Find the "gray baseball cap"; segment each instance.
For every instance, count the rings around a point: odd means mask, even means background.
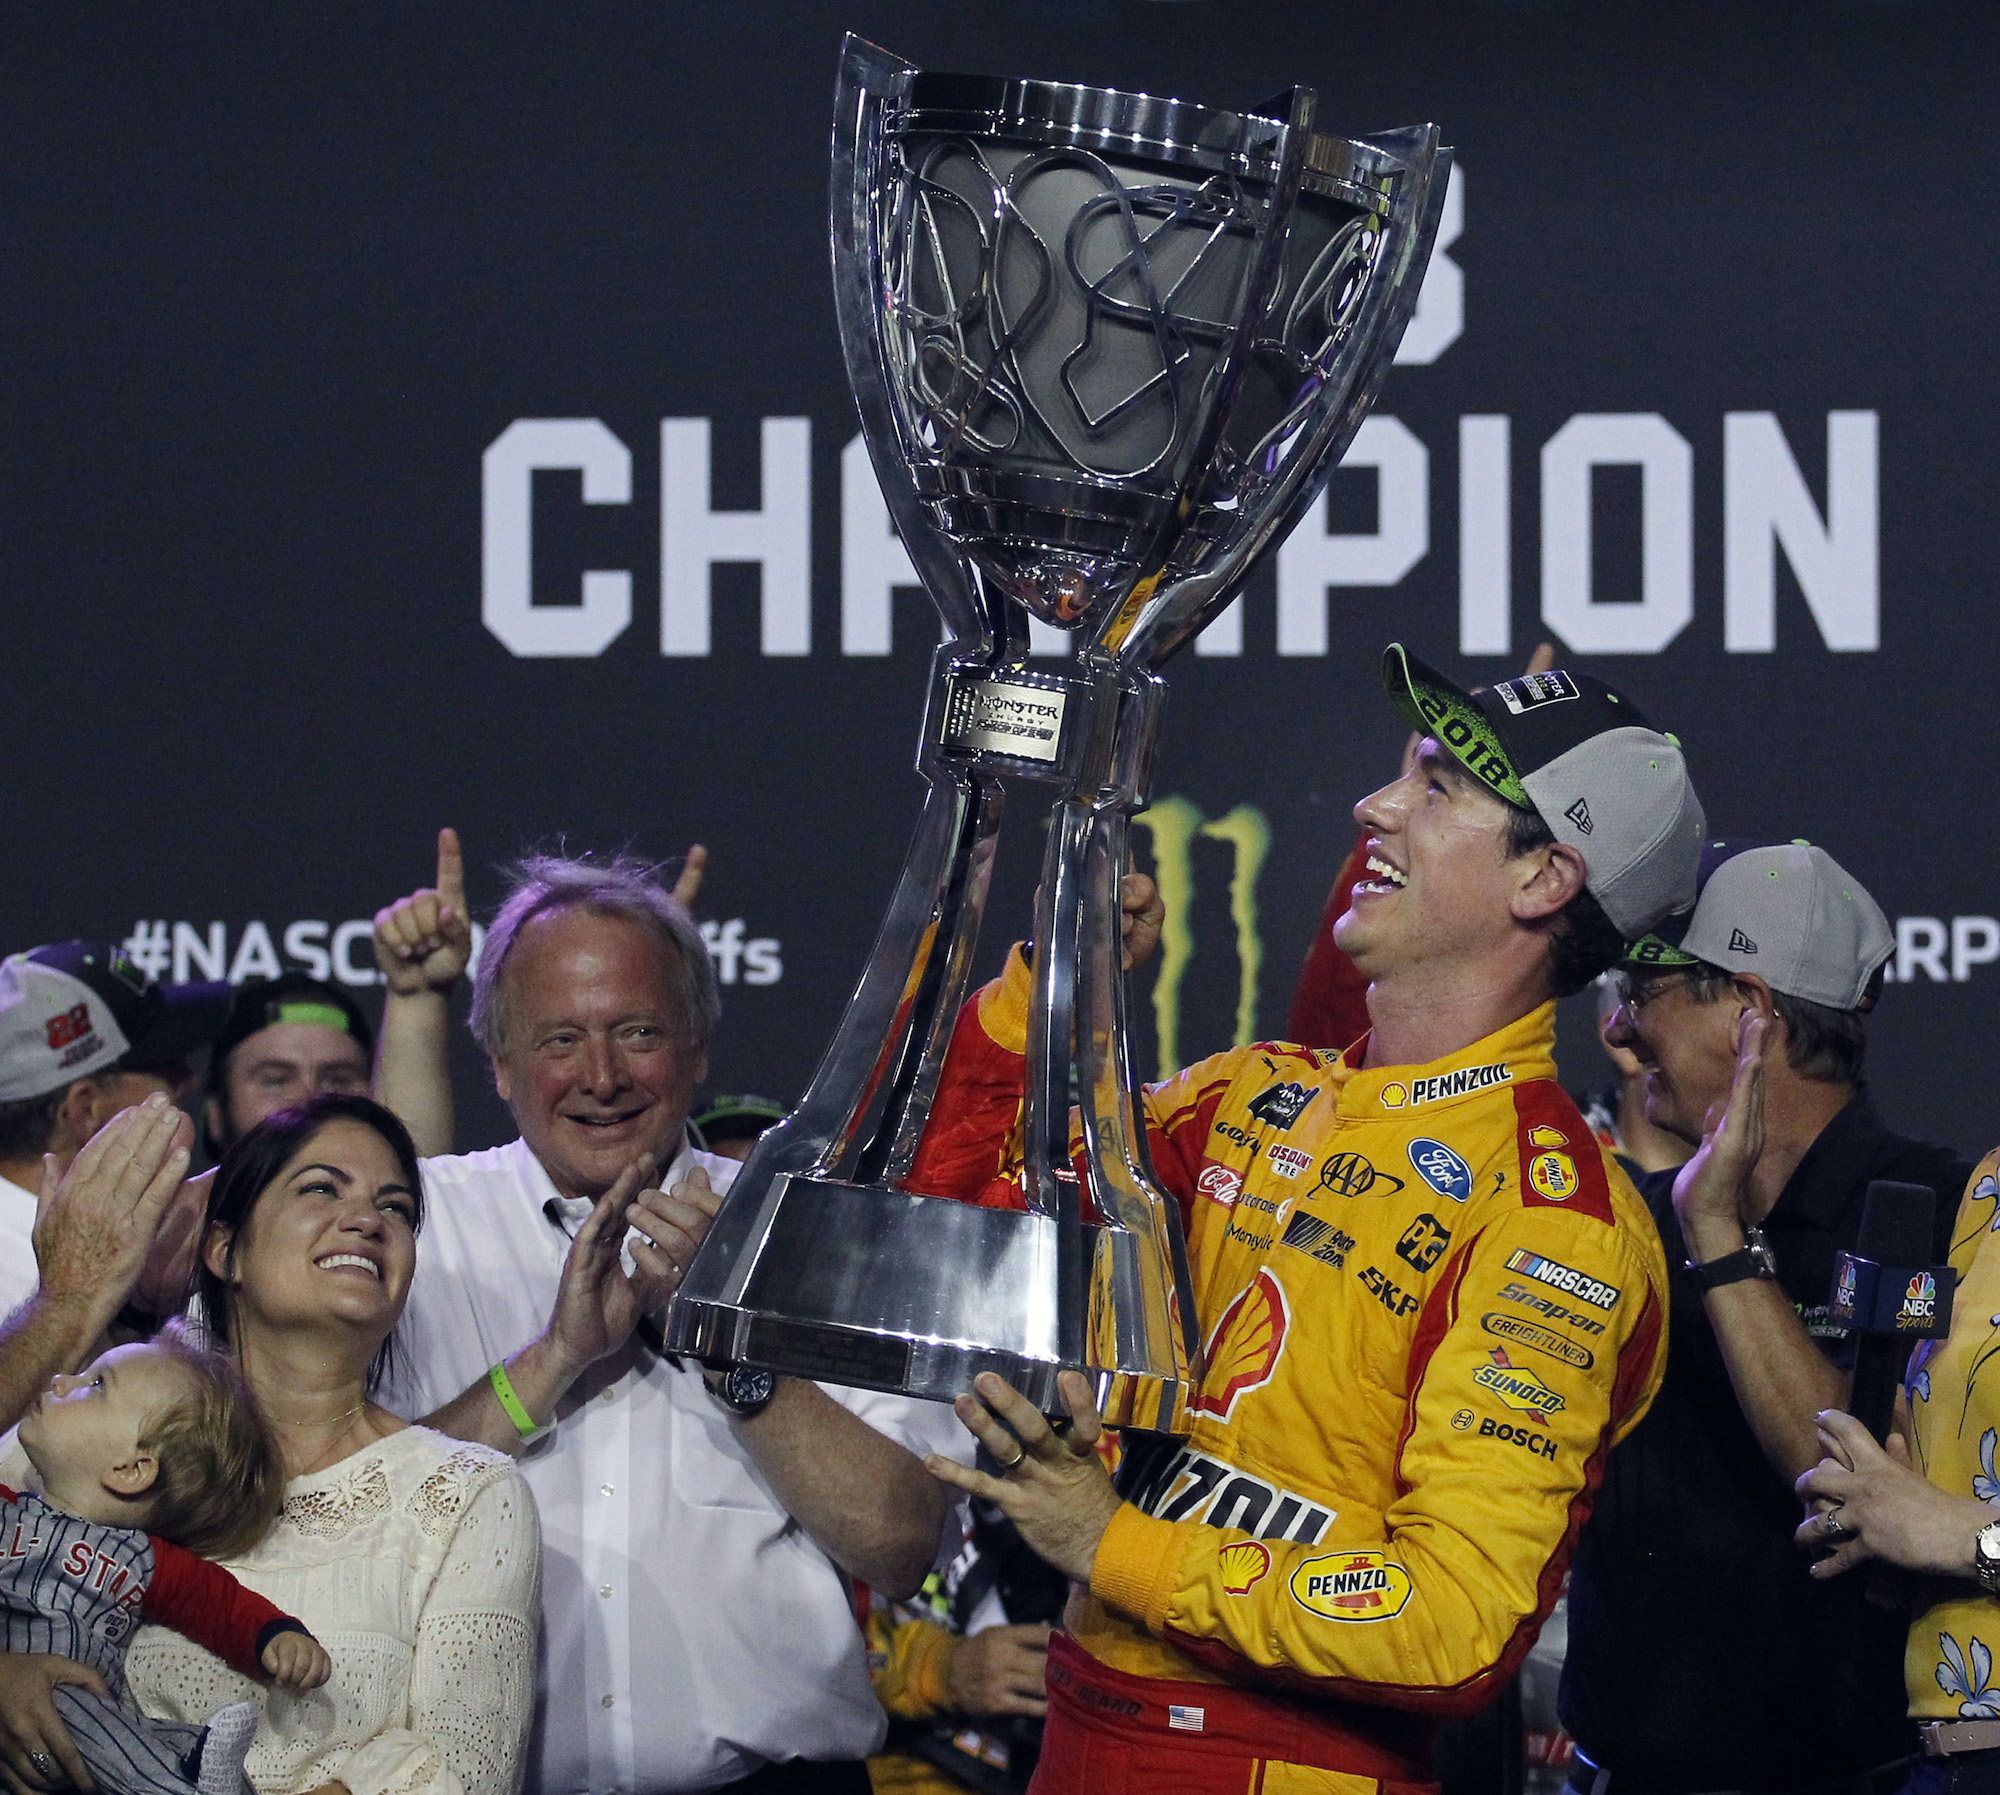
[[[1509,679],[1468,693],[1396,643],[1386,649],[1381,674],[1393,702],[1415,729],[1432,738],[1506,802],[1539,815],[1559,842],[1575,850],[1585,864],[1587,887],[1621,935],[1637,937],[1694,901],[1700,844],[1707,825],[1676,738],[1654,730],[1634,703],[1590,675],[1558,669]]]
[[[1894,951],[1894,935],[1883,912],[1867,890],[1822,849],[1800,841],[1780,846],[1721,840],[1704,845],[1699,898],[1692,912],[1633,944],[1624,962],[1634,970],[1706,963],[1728,972],[1755,974],[1780,993],[1839,1010],[1860,1009],[1876,974]]]

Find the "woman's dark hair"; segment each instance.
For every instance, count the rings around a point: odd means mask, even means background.
[[[224,1274],[233,1269],[242,1230],[260,1198],[294,1157],[327,1126],[342,1119],[357,1122],[373,1130],[392,1150],[414,1199],[413,1233],[421,1229],[423,1214],[422,1184],[417,1151],[407,1128],[392,1112],[371,1099],[354,1094],[326,1094],[268,1116],[233,1143],[220,1163],[210,1193],[196,1274],[196,1289],[205,1326],[218,1346],[235,1353],[234,1287],[227,1275],[219,1276],[208,1268],[205,1249],[210,1230],[220,1224],[231,1238]],[[372,1392],[389,1371],[394,1338],[385,1340],[369,1369],[368,1388]]]

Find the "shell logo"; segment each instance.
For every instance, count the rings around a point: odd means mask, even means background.
[[[1402,1083],[1392,1082],[1383,1086],[1380,1095],[1380,1102],[1384,1108],[1392,1110],[1400,1109],[1408,1103],[1408,1090]]]
[[[1244,1595],[1268,1574],[1270,1567],[1270,1555],[1266,1546],[1254,1541],[1241,1541],[1224,1546],[1217,1555],[1225,1592],[1234,1595]]]
[[[1275,1275],[1266,1267],[1227,1307],[1209,1338],[1206,1351],[1207,1374],[1202,1391],[1190,1403],[1192,1411],[1228,1421],[1241,1394],[1268,1383],[1281,1356],[1289,1322],[1288,1301]]]
[[[1564,1152],[1550,1151],[1539,1154],[1529,1165],[1529,1179],[1534,1188],[1548,1201],[1559,1203],[1567,1200],[1579,1186],[1574,1161]]]
[[[1569,1142],[1567,1135],[1557,1128],[1547,1125],[1538,1125],[1529,1131],[1528,1139],[1531,1145],[1543,1148],[1555,1148],[1567,1146]]]
[[[1289,1586],[1293,1600],[1313,1614],[1330,1620],[1348,1622],[1372,1622],[1393,1618],[1404,1609],[1412,1593],[1412,1581],[1403,1567],[1376,1551],[1350,1551],[1306,1560],[1293,1571]]]

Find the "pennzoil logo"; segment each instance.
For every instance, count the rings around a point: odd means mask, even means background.
[[[1244,1595],[1268,1574],[1271,1564],[1270,1553],[1264,1545],[1254,1541],[1243,1541],[1224,1546],[1218,1554],[1218,1567],[1222,1574],[1222,1584],[1225,1592],[1232,1595]]]
[[[1607,1311],[1616,1306],[1621,1290],[1560,1263],[1547,1259],[1524,1248],[1516,1248],[1506,1259],[1506,1268],[1580,1298],[1598,1308]]]
[[[1163,1436],[1135,1436],[1115,1481],[1119,1493],[1142,1512],[1170,1522],[1190,1522],[1244,1532],[1259,1538],[1313,1545],[1336,1517],[1334,1510]],[[1257,1579],[1246,1575],[1245,1590]]]
[[[1566,1407],[1565,1398],[1546,1385],[1532,1370],[1514,1364],[1504,1348],[1489,1349],[1490,1364],[1477,1368],[1473,1382],[1499,1397],[1509,1409],[1540,1415],[1552,1414]]]
[[[1203,1388],[1189,1405],[1196,1412],[1228,1421],[1240,1396],[1269,1382],[1281,1357],[1289,1324],[1289,1306],[1284,1292],[1275,1275],[1265,1267],[1225,1309],[1207,1343],[1208,1376]]]
[[[1410,1081],[1406,1098],[1411,1106],[1458,1097],[1512,1081],[1511,1066],[1503,1062],[1462,1068],[1446,1073]],[[1389,1087],[1384,1087],[1383,1100],[1386,1107],[1401,1107],[1388,1102]]]
[[[1547,1151],[1538,1154],[1530,1163],[1528,1173],[1530,1183],[1544,1198],[1553,1203],[1565,1202],[1577,1191],[1578,1179],[1575,1164],[1568,1154],[1558,1151]]]
[[[1325,1619],[1346,1622],[1372,1622],[1390,1619],[1401,1613],[1411,1597],[1413,1585],[1405,1569],[1377,1551],[1356,1551],[1308,1559],[1295,1568],[1289,1581],[1290,1593],[1299,1606]]]

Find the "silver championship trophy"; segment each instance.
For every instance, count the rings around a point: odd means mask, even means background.
[[[800,1107],[759,1141],[671,1306],[670,1349],[845,1384],[947,1400],[993,1369],[1053,1413],[1060,1369],[1085,1371],[1111,1424],[1183,1432],[1202,1364],[1179,1216],[1153,1174],[1137,1109],[1124,1006],[1119,893],[1129,818],[1146,804],[1166,661],[1222,610],[1318,495],[1377,393],[1416,299],[1446,189],[1451,154],[1428,125],[1350,141],[1315,130],[1316,95],[1301,87],[1243,113],[1091,87],[923,72],[851,35],[842,49],[833,148],[831,227],[837,311],[850,379],[877,475],[899,534],[946,628],[931,671],[917,763],[928,790],[912,846],[862,979]],[[1046,787],[1053,800],[1035,924],[1021,1212],[980,1207],[913,1189],[910,1176],[971,968],[1008,784]],[[1029,666],[1029,618],[1071,631],[1071,659]],[[1072,1170],[1072,1106],[1080,1122],[1083,1175]]]

